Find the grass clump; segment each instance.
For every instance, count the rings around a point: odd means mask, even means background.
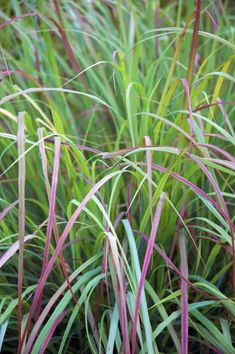
[[[0,136],[0,245],[1,288],[0,347],[3,353],[104,353],[235,353],[233,341],[235,309],[234,184],[235,167],[234,148],[234,28],[234,6],[232,2],[181,1],[26,1],[13,1],[1,1],[0,18],[1,61]]]

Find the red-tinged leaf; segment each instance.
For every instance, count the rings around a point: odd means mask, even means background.
[[[175,172],[171,171],[169,176],[171,176],[189,187],[197,194],[198,194],[203,198],[212,204],[228,223],[233,230],[235,230],[235,227],[227,213],[220,207],[219,203],[215,201],[196,185],[191,182],[182,176],[178,174]],[[152,163],[152,168],[158,171],[165,173],[168,169],[164,167],[154,163]],[[137,165],[142,166],[146,166],[146,163],[142,162],[138,162]]]
[[[140,279],[138,288],[135,308],[134,317],[132,336],[132,354],[136,354],[136,338],[137,330],[138,316],[141,298],[142,293],[144,286],[145,279],[147,274],[148,268],[152,254],[154,246],[156,236],[162,212],[163,205],[165,200],[165,195],[166,194],[162,193],[156,208],[152,224],[152,227],[150,235],[148,242],[147,249],[145,255]]]
[[[60,8],[60,5],[58,1],[57,0],[53,0],[53,3],[55,10],[56,13],[60,23],[63,28],[64,26],[62,15]]]
[[[50,245],[53,226],[53,222],[55,218],[56,199],[56,195],[58,180],[59,163],[60,159],[60,155],[61,141],[59,137],[56,137],[55,140],[54,164],[54,165],[52,177],[52,181],[50,190],[49,201],[49,211],[47,228],[46,235],[46,242],[44,252],[44,256],[42,272],[44,272],[45,269],[48,263]]]
[[[109,248],[109,244],[107,239],[105,239],[104,244],[104,255],[102,261],[102,273],[106,274],[105,275],[105,282],[107,298],[109,306],[111,306],[110,296],[109,291],[108,274],[108,260]]]
[[[28,354],[31,353],[32,347],[41,327],[48,316],[50,311],[55,305],[58,300],[64,293],[67,289],[66,290],[67,285],[66,281],[52,296],[48,301],[42,311],[39,317],[36,321],[33,327],[26,344],[24,350],[24,354]],[[77,278],[77,277],[81,272],[81,270],[76,270],[69,278],[70,283]]]
[[[234,164],[235,164],[235,158],[229,153],[223,149],[220,148],[214,145],[208,144],[199,144],[199,145],[210,149],[215,151],[217,153],[225,157],[229,160]]]
[[[173,177],[187,185],[194,191],[206,200],[210,202],[224,218],[228,223],[230,230],[232,243],[233,261],[233,266],[232,281],[234,292],[235,290],[235,249],[234,240],[235,226],[230,217],[225,203],[222,195],[216,183],[203,164],[201,165],[200,161],[199,161],[195,158],[191,156],[192,160],[193,160],[198,163],[199,167],[203,168],[202,169],[205,173],[207,177],[213,185],[213,187],[217,195],[217,189],[219,194],[219,198],[222,203],[224,207],[224,209],[216,202],[197,186],[180,175],[176,173],[171,171],[170,174]],[[152,164],[152,167],[157,170],[166,173],[167,169],[163,167],[156,164]],[[138,165],[147,165],[144,163],[138,163]]]
[[[55,147],[54,166],[52,180],[52,187],[50,186],[49,177],[48,179],[47,159],[45,149],[42,129],[38,130],[39,143],[39,147],[41,156],[43,172],[45,180],[49,204],[49,208],[51,205],[51,199],[53,193],[54,202],[55,204],[56,192],[56,188],[58,176],[59,167],[60,151],[60,146],[61,142],[59,138],[55,139]],[[68,287],[76,304],[78,303],[72,289],[69,279],[65,262],[62,251],[61,251],[59,255],[60,262],[62,270],[68,285]],[[49,222],[50,214],[50,210],[49,212],[48,225],[51,221],[56,243],[58,243],[59,239],[59,234],[57,225],[56,220],[55,206]],[[41,298],[38,302],[38,308],[36,314],[37,319],[39,315],[40,311]],[[42,271],[43,272],[45,268],[45,264]],[[48,231],[48,226],[46,230]],[[49,250],[46,251],[49,252]]]
[[[147,158],[147,175],[150,177],[148,178],[152,179],[152,158],[151,151],[147,150],[146,154]],[[152,202],[152,184],[151,180],[149,180],[148,181],[149,202],[150,207],[151,221],[153,217]],[[151,140],[149,136],[145,136],[145,142],[146,146],[151,146]]]
[[[183,203],[182,207],[179,214],[181,218],[178,219],[177,227],[176,232],[171,248],[169,256],[169,257],[171,260],[175,249],[176,244],[178,241],[179,234],[182,226],[182,222],[181,219],[183,219],[186,212],[186,201],[187,203],[186,199]]]
[[[28,13],[18,16],[16,16],[8,20],[1,24],[0,25],[0,29],[12,23],[27,17],[31,17],[38,16],[38,13],[34,12],[35,13]]]
[[[5,76],[12,76],[10,75],[15,74],[27,79],[28,80],[32,81],[37,87],[41,87],[41,85],[39,81],[37,80],[32,76],[30,74],[20,70],[2,70],[4,71],[0,71],[0,75]],[[48,97],[44,91],[43,94],[48,100]]]
[[[226,214],[229,215],[227,207],[220,189],[213,177],[204,164],[193,155],[188,153],[186,153],[187,156],[196,163],[203,172],[208,179],[215,192]]]
[[[2,255],[1,254],[0,261],[0,268],[16,253],[19,249],[19,240],[16,241],[16,242],[12,244],[10,248]],[[36,237],[35,235],[28,235],[24,237],[24,243]]]
[[[207,169],[197,158],[190,154],[186,153],[192,160],[196,162],[205,174],[211,184],[217,195],[223,207],[223,208],[203,191],[197,186],[180,175],[174,172],[170,172],[170,175],[180,181],[187,185],[194,191],[206,200],[210,202],[224,218],[228,223],[230,230],[232,243],[233,261],[233,270],[232,281],[234,292],[235,290],[235,245],[234,238],[235,226],[233,222],[230,217],[227,207],[221,192],[218,186],[211,175]],[[167,169],[163,167],[156,164],[152,164],[152,167],[157,170],[166,173]],[[138,163],[138,165],[147,165],[144,163]]]
[[[98,320],[99,313],[100,307],[100,301],[101,299],[103,282],[105,282],[106,291],[108,306],[111,307],[110,297],[109,293],[108,274],[108,260],[109,248],[109,244],[107,238],[104,241],[104,252],[102,260],[102,264],[101,269],[102,269],[102,273],[105,274],[105,279],[100,281],[98,290],[97,303],[95,317],[95,324]]]
[[[71,62],[71,64],[76,73],[80,73],[82,74],[80,76],[80,77],[84,87],[87,89],[88,88],[87,85],[84,74],[83,74],[80,72],[82,72],[81,68],[75,56],[72,48],[68,40],[66,33],[63,28],[57,21],[50,17],[48,17],[54,24],[57,28],[61,36],[64,46],[69,57]]]
[[[215,103],[213,103],[200,106],[193,110],[194,113],[201,110],[212,107],[213,106],[219,106],[220,108],[220,105],[228,104],[231,105],[229,104],[234,105],[235,103],[235,101],[218,101]]]
[[[218,206],[215,208],[219,208],[222,213],[222,215],[225,215],[225,219],[229,221],[229,226],[233,225],[232,227],[234,230],[234,226],[229,215],[227,207],[222,194],[216,182],[211,174],[203,163],[195,156],[190,153],[186,152],[185,155],[189,158],[196,163],[203,172],[208,179],[208,180],[216,193],[217,198],[218,197],[219,201],[222,206],[222,209],[217,202],[216,205]],[[119,152],[115,152],[110,154],[103,155],[109,158],[120,155],[124,151],[120,150]],[[171,171],[170,175],[173,176],[177,176],[178,179],[183,181],[186,182],[183,176],[178,175]],[[152,168],[154,165],[156,169],[159,169],[163,171],[167,170],[161,166],[154,164],[152,164]],[[137,150],[139,146],[129,149],[125,149],[125,153],[126,153]],[[198,187],[192,184],[190,183],[192,182],[187,181],[188,185],[194,186],[194,190],[198,190]],[[138,165],[146,166],[146,163],[138,163]],[[203,192],[203,195],[206,196],[207,201],[208,199],[206,193]],[[182,150],[178,148],[179,152],[182,152]],[[215,203],[213,200],[212,204],[214,205]],[[211,197],[210,200],[212,201]]]
[[[9,212],[18,204],[18,200],[14,202],[9,205],[3,209],[3,210],[0,214],[0,223],[8,213]]]
[[[108,237],[108,238],[112,255],[113,262],[116,273],[118,288],[116,291],[118,293],[117,298],[118,307],[119,311],[120,323],[123,341],[123,347],[124,353],[129,354],[130,354],[130,347],[128,329],[127,309],[126,306],[126,294],[125,281],[122,272],[121,264],[119,259],[119,255],[117,246],[117,242],[114,236],[110,233],[109,232]]]
[[[180,232],[179,239],[180,264],[180,270],[181,272],[184,276],[184,278],[181,278],[180,284],[181,290],[181,354],[188,354],[188,282],[184,280],[187,279],[188,281],[188,263],[187,256],[186,239],[182,232]]]
[[[220,189],[213,177],[203,163],[200,161],[194,156],[190,154],[186,153],[193,161],[197,163],[200,168],[204,173],[212,186],[222,206],[223,213],[226,215],[226,219],[228,222],[230,230],[231,236],[232,245],[233,259],[232,285],[234,293],[235,295],[235,246],[234,235],[235,227],[230,217],[228,209]]]
[[[207,161],[210,161],[216,163],[217,165],[221,165],[226,167],[230,169],[231,170],[235,170],[235,164],[231,162],[220,158],[221,159],[213,158],[207,158]]]
[[[101,153],[101,151],[91,147],[83,145],[78,144],[74,144],[79,150],[91,152],[97,154]],[[50,139],[46,138],[46,142],[54,144],[54,141]],[[70,146],[71,145],[67,142],[61,142],[61,144],[66,146]]]
[[[68,236],[70,231],[74,224],[86,205],[92,198],[94,194],[98,192],[101,187],[108,181],[115,176],[124,172],[122,171],[116,171],[101,179],[88,193],[73,214],[69,220],[62,234],[51,258],[48,263],[46,268],[38,283],[34,296],[32,305],[31,305],[29,313],[25,327],[23,337],[25,336],[29,329],[32,318],[33,315],[37,306],[38,299],[40,298],[44,285],[44,284],[53,268],[56,259],[59,254],[63,248],[64,243]]]
[[[200,22],[200,13],[201,1],[199,0],[196,1],[195,17],[191,46],[189,55],[188,64],[187,79],[189,90],[190,91],[191,89],[193,76],[194,70],[195,61],[197,45],[198,41],[198,34]]]
[[[159,246],[155,243],[154,246],[154,248],[158,253],[164,260],[168,267],[171,269],[178,275],[187,282],[187,284],[197,292],[209,298],[218,299],[213,296],[211,296],[207,293],[203,291],[198,288],[192,283],[187,279],[184,276],[181,272],[175,265],[171,260]],[[138,235],[147,242],[148,242],[149,238],[144,234],[143,233],[136,230],[133,230],[134,233]]]
[[[42,354],[44,354],[51,339],[57,327],[64,318],[66,316],[67,312],[65,311],[63,311],[56,319],[52,325],[49,331],[41,348],[39,353]]]
[[[216,19],[213,13],[212,12],[207,10],[206,13],[209,17],[211,21],[213,31],[215,32],[218,27],[218,25],[216,21]]]
[[[49,253],[51,242],[51,240],[53,225],[55,218],[56,196],[57,187],[60,156],[60,151],[61,143],[60,138],[56,137],[55,140],[54,164],[53,170],[51,188],[48,184],[49,182],[48,178],[46,184],[49,194],[49,211],[47,227],[45,244],[43,261],[42,270],[42,274],[43,274],[48,263]],[[37,309],[36,318],[38,318],[39,312],[40,314],[42,295],[43,297],[43,290],[42,288],[42,292],[37,304]],[[46,164],[45,160],[41,160],[44,161],[44,174],[48,172],[45,169],[46,168]],[[45,157],[43,153],[43,148],[41,145],[42,156]]]

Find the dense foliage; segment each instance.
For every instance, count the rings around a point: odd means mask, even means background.
[[[234,98],[234,3],[220,0],[211,1],[103,0],[98,1],[32,0],[2,0],[0,7],[1,74],[0,91],[0,283],[0,349],[2,353],[113,353],[235,353],[233,342],[235,310],[234,296],[235,288],[234,207],[235,167]]]

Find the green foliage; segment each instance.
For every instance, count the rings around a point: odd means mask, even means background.
[[[235,354],[233,339],[235,307],[234,189],[235,185],[234,80],[234,3],[227,1],[163,1],[147,0],[83,1],[3,0],[0,9],[0,34],[1,48],[0,71],[0,280],[0,352],[42,353],[187,353],[221,352]],[[154,215],[161,193],[165,199],[156,233],[147,268],[143,267],[151,232],[154,228]],[[133,340],[133,321],[136,326],[136,346]],[[48,242],[49,260],[45,255]],[[62,146],[56,150],[56,142]],[[53,235],[47,243],[47,235]],[[140,306],[136,308],[138,295]]]

